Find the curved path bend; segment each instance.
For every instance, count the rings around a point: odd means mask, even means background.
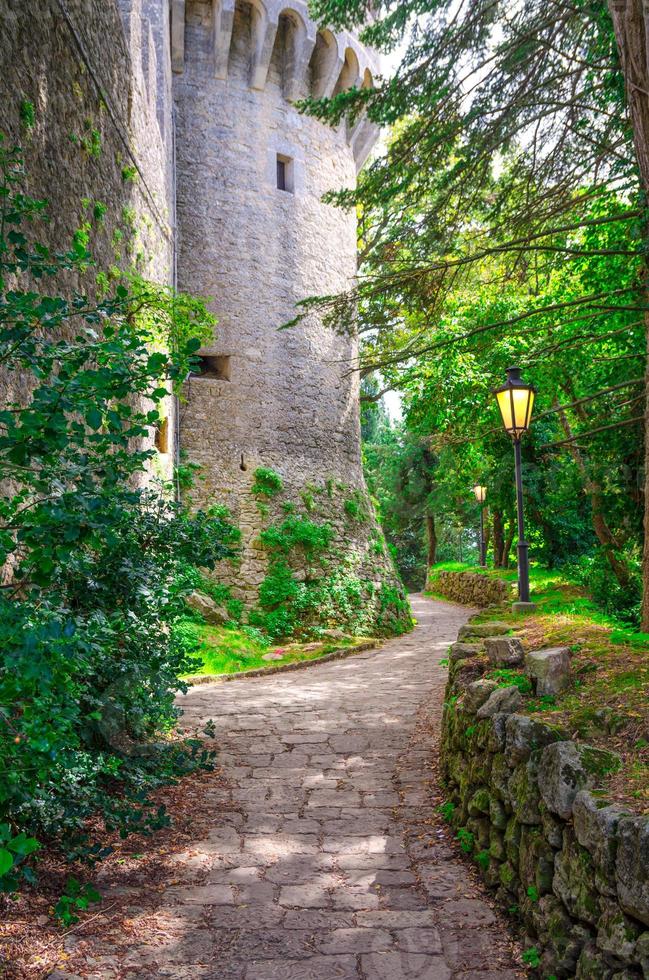
[[[438,663],[470,613],[464,608],[415,596],[412,602],[419,626],[409,635],[386,642],[382,649],[298,671],[222,684],[195,686],[181,701],[190,726],[214,719],[227,786],[206,786],[200,807],[214,811],[213,829],[174,859],[175,874],[156,912],[156,924],[165,938],[145,936],[103,974],[100,958],[86,976],[232,980],[509,980],[524,975],[515,967],[508,935],[467,865],[457,858],[436,821],[435,736],[439,729],[446,672]]]

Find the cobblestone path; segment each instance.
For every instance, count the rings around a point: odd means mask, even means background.
[[[214,810],[214,827],[188,851],[174,856],[176,872],[154,915],[158,937],[146,935],[121,959],[95,960],[95,971],[83,975],[220,980],[328,980],[336,978],[363,980],[511,980],[522,975],[513,965],[510,940],[468,867],[456,857],[434,818],[434,746],[431,734],[439,725],[446,671],[437,664],[467,616],[467,610],[415,596],[413,604],[419,625],[412,634],[386,643],[382,650],[277,676],[194,687],[182,701],[189,723],[215,719],[227,786],[206,789],[201,805]]]

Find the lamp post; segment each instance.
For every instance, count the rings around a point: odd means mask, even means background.
[[[511,367],[506,370],[507,379],[504,385],[494,391],[505,428],[512,438],[514,446],[518,528],[518,581],[519,603],[523,606],[531,607],[529,584],[529,565],[528,544],[525,540],[521,456],[521,438],[529,429],[536,391],[533,386],[525,383],[521,377],[521,368]]]
[[[477,484],[473,489],[474,494],[480,506],[480,564],[482,568],[486,567],[486,545],[484,531],[484,504],[486,497],[487,488]]]

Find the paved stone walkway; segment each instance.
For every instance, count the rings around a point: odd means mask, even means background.
[[[228,786],[205,789],[204,806],[214,810],[214,828],[185,853],[174,855],[175,882],[165,888],[152,935],[137,943],[121,961],[95,959],[96,976],[231,980],[348,980],[509,980],[522,975],[513,965],[508,936],[465,863],[458,859],[437,825],[430,787],[434,749],[430,731],[439,725],[446,671],[436,665],[468,616],[466,609],[415,597],[413,604],[419,625],[411,635],[390,641],[380,650],[296,672],[193,688],[182,701],[190,725],[214,719]]]

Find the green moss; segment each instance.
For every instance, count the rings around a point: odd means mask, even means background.
[[[528,694],[532,692],[532,684],[529,678],[522,672],[506,668],[491,670],[486,676],[487,679],[493,680],[497,682],[499,687],[505,687],[516,686],[522,694]]]
[[[30,130],[34,127],[35,121],[35,105],[30,101],[25,99],[21,102],[19,112],[21,123],[25,129]]]

